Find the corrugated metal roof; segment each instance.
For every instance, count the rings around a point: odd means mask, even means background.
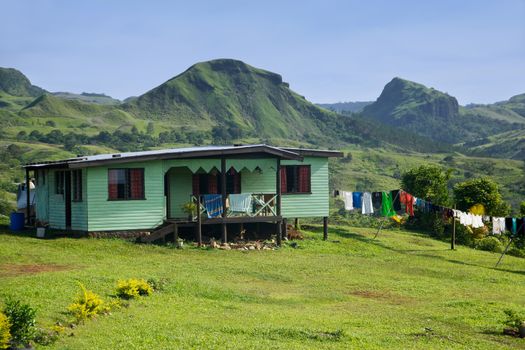
[[[285,159],[302,159],[302,149],[281,148],[262,144],[256,144],[250,145],[206,146],[178,148],[133,152],[128,152],[83,156],[62,160],[45,162],[31,163],[24,165],[25,168],[33,169],[51,167],[67,167],[76,168],[114,162],[120,163],[144,159],[164,159],[189,157],[231,155],[255,153],[267,153]],[[310,150],[304,149],[305,155],[309,155],[313,152],[318,156],[338,156],[338,152],[332,151]]]

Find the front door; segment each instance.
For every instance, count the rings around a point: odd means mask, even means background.
[[[65,177],[64,181],[65,191],[65,223],[66,229],[70,229],[71,227],[71,201],[72,197],[71,192],[71,172],[69,171],[65,171]]]

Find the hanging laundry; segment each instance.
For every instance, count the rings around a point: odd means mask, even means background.
[[[408,215],[413,216],[414,216],[414,197],[410,194],[404,191],[400,191],[400,201],[405,207],[405,211]]]
[[[516,218],[512,218],[512,233],[515,234],[517,233],[517,220]]]
[[[475,228],[479,228],[484,227],[483,220],[482,222],[482,217],[481,215],[477,215],[471,214],[473,218],[472,223],[472,227]]]
[[[353,192],[353,204],[354,208],[361,208],[362,204],[362,193],[360,192]]]
[[[400,197],[399,195],[401,191],[399,190],[393,190],[390,192],[393,203],[393,208],[396,212],[401,211],[402,208],[401,207]]]
[[[382,195],[382,201],[381,214],[384,216],[390,217],[396,215],[396,213],[394,210],[393,205],[393,201],[392,197],[391,192],[383,192]]]
[[[373,192],[372,195],[372,199],[373,209],[377,212],[379,212],[381,210],[382,200],[382,192]]]
[[[501,217],[493,217],[492,219],[493,231],[492,231],[494,235],[499,235],[506,231],[505,220],[505,218]]]
[[[516,218],[517,228],[517,235],[521,235],[519,236],[525,235],[525,218],[518,218],[517,220]]]
[[[372,194],[369,192],[364,192],[362,195],[362,214],[373,214],[374,212],[374,210],[372,200]]]
[[[505,220],[505,225],[506,231],[511,231],[512,229],[512,218],[508,217],[506,217]]]
[[[354,209],[353,204],[353,197],[352,192],[341,191],[345,207],[345,210],[352,210]]]

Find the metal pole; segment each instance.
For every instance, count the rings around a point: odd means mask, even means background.
[[[454,215],[453,217],[453,228],[451,240],[451,250],[455,250],[456,231],[456,219]],[[454,204],[454,211],[456,208],[456,204]]]
[[[30,184],[29,171],[26,167],[26,211],[26,224],[29,225],[30,223]]]
[[[510,246],[512,242],[512,236],[509,240],[509,242],[506,247],[502,254],[501,255],[496,265],[495,264],[495,268],[496,266],[497,268],[500,263],[503,257],[506,253]]]
[[[280,158],[277,158],[276,163],[276,192],[277,196],[276,211],[277,216],[280,217],[281,215],[281,194],[282,196],[281,187],[281,171]],[[282,223],[279,219],[277,222],[277,233],[276,231],[277,239],[277,245],[281,246],[282,236]]]
[[[380,227],[378,229],[373,239],[376,239],[377,238],[379,234],[382,229],[383,225],[386,220],[386,217],[385,220],[381,221]],[[400,189],[392,201],[392,203],[396,200],[399,195],[399,194],[401,190],[402,189]]]
[[[201,210],[200,195],[197,195],[197,225],[196,230],[198,246],[202,246],[202,236],[201,217]]]
[[[227,227],[225,222],[224,224],[224,220],[226,217],[226,210],[227,212],[226,203],[226,198],[227,194],[226,187],[226,160],[225,158],[221,158],[221,181],[222,203],[223,208],[222,217],[222,221],[223,221],[221,225],[222,231],[222,243],[227,243]]]

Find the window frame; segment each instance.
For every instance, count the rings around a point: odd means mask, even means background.
[[[82,189],[83,184],[82,182],[83,180],[82,171],[83,170],[79,169],[77,170],[73,170],[71,176],[71,198],[72,202],[82,202],[83,200],[83,187]]]
[[[60,195],[64,196],[65,194],[65,171],[63,170],[57,170],[56,169],[55,174],[54,195]]]
[[[107,185],[108,193],[108,201],[127,201],[142,200],[146,200],[145,193],[145,168],[108,168],[108,173],[107,171],[108,176],[107,180],[108,186]],[[110,178],[110,171],[125,171],[125,186],[127,187],[125,192],[123,192],[127,195],[123,198],[111,198],[110,191],[110,185],[111,187]],[[141,196],[136,198],[131,198],[131,188],[132,184],[130,175],[132,170],[137,170],[141,171],[142,177],[142,181]],[[117,191],[117,197],[118,195],[118,189]],[[118,186],[118,182],[116,185]]]
[[[287,172],[288,168],[292,168],[297,169],[294,173],[294,175],[297,179],[297,187],[299,188],[300,179],[298,178],[300,177],[299,172],[299,168],[304,167],[308,168],[308,191],[298,191],[298,190],[291,192],[286,191],[282,191],[282,187],[281,190],[281,195],[305,195],[312,194],[312,184],[311,182],[312,178],[311,165],[299,164],[295,165],[282,165],[280,169],[284,169],[284,171],[286,178],[287,184],[288,186],[288,179]],[[282,177],[283,175],[281,171],[281,173],[281,180],[282,182]]]

